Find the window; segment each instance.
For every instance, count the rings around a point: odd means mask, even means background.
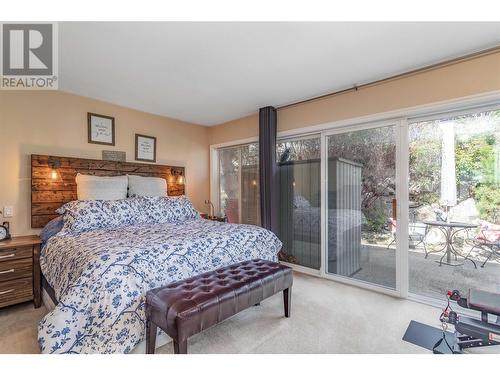
[[[471,288],[499,290],[500,268],[498,245],[500,228],[500,109],[439,118],[425,121],[409,122],[409,198],[410,246],[408,250],[409,266],[409,292],[426,297],[441,298],[450,288],[465,291]],[[413,228],[421,228],[419,233]]]
[[[239,145],[216,150],[217,154],[218,168],[218,188],[216,205],[220,216],[225,216],[230,223],[238,223],[260,225],[260,219],[259,176],[259,165],[258,167],[259,154],[258,143],[250,143],[252,144]]]
[[[321,168],[321,144],[319,135],[277,141],[277,153],[279,192],[279,216],[280,230],[279,237],[283,243],[283,247],[280,256],[282,260],[310,268],[319,270],[321,265],[321,187],[320,182]]]
[[[386,247],[382,240],[388,238],[392,242],[387,226],[388,219],[396,220],[394,205],[396,190],[396,142],[394,125],[380,126],[375,124],[366,129],[333,134],[327,137],[328,156],[327,169],[328,208],[327,213],[327,251],[326,264],[328,273],[366,282],[391,289],[396,289],[396,256],[394,248]]]

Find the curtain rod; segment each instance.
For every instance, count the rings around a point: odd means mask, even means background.
[[[429,65],[392,76],[369,82],[333,92],[296,102],[280,106],[275,108],[278,110],[326,98],[354,91],[358,91],[359,89],[373,86],[399,79],[405,77],[407,77],[427,71],[433,70],[442,67],[451,65],[479,57],[493,54],[500,51],[500,46],[497,46],[472,53],[448,60]]]

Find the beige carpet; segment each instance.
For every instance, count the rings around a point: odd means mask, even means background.
[[[292,316],[287,319],[283,317],[282,294],[277,295],[265,301],[261,305],[249,309],[206,331],[191,338],[188,343],[188,352],[193,353],[417,353],[426,351],[411,344],[401,341],[402,337],[411,319],[437,326],[439,310],[429,306],[380,294],[330,281],[295,273],[292,301]],[[38,353],[37,338],[37,323],[47,311],[44,307],[35,310],[31,303],[0,309],[0,353]],[[156,350],[160,353],[172,353],[174,349],[171,342]]]

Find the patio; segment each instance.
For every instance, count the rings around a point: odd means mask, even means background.
[[[459,266],[439,265],[438,261],[443,253],[430,254],[426,260],[423,249],[418,248],[409,250],[409,292],[429,297],[443,299],[447,290],[457,289],[461,291],[467,291],[470,287],[487,288],[500,292],[500,261],[496,259],[488,261],[484,268],[478,266],[476,270],[470,261],[466,261],[464,265]],[[395,268],[396,258],[394,249],[376,245],[362,245],[361,250],[361,269],[352,278],[394,288],[396,273]],[[475,259],[479,260],[484,259],[478,255]]]

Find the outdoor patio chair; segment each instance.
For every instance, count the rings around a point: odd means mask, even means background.
[[[427,234],[427,225],[423,223],[417,222],[411,222],[409,225],[409,244],[414,246],[415,248],[420,244],[423,246],[425,254],[425,258],[427,258],[428,254],[426,247],[425,239]],[[389,227],[393,238],[387,247],[388,249],[394,242],[395,244],[396,238],[397,222],[394,218],[389,218]]]
[[[493,257],[500,257],[500,226],[489,222],[483,221],[481,225],[479,233],[469,241],[472,245],[472,246],[466,258],[469,258],[474,249],[479,248],[484,250],[489,253],[481,266],[483,268],[489,260]]]

